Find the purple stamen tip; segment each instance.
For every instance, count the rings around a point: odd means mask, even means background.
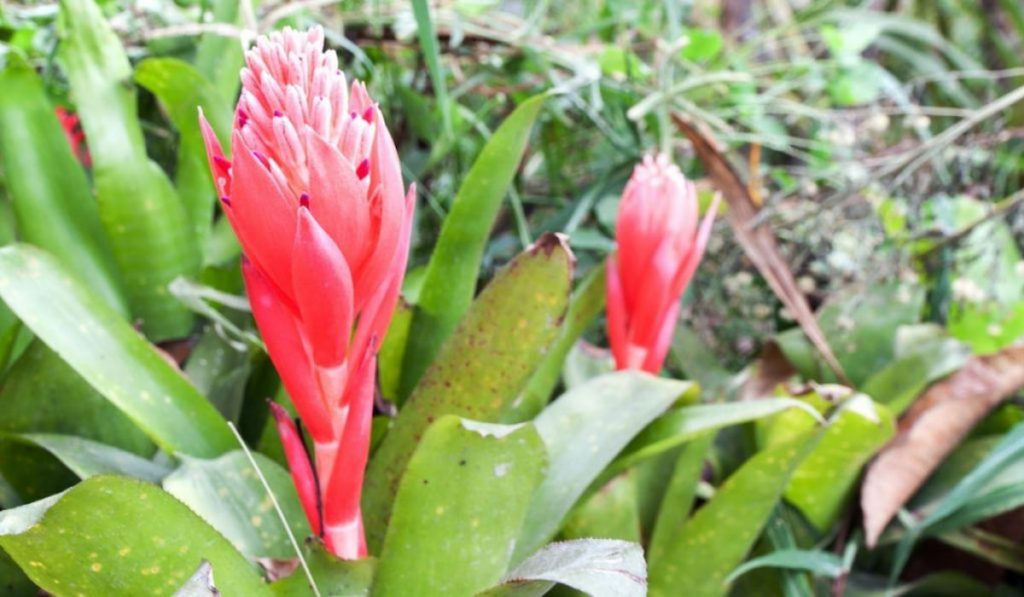
[[[355,119],[359,117],[358,116],[357,112],[353,111],[350,114],[351,119]]]
[[[252,150],[252,155],[265,167],[269,168],[269,162],[265,155],[258,151]]]
[[[369,173],[369,159],[363,159],[359,164],[356,169],[356,173],[357,177],[361,180],[367,177]]]
[[[230,198],[226,196],[221,196],[220,199],[224,206],[228,207],[230,208],[232,204]]]
[[[283,115],[282,111],[278,110],[274,110],[273,112],[273,116],[276,117],[283,117]]]
[[[301,193],[299,200],[300,206],[309,209],[310,197],[308,193]]]

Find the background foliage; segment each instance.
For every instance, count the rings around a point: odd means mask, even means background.
[[[308,576],[326,593],[407,592],[418,582],[437,592],[540,595],[555,583],[610,595],[637,592],[643,545],[650,593],[845,594],[1021,591],[1024,570],[1022,362],[1018,340],[1024,333],[1024,191],[1024,11],[1017,1],[676,0],[291,2],[63,0],[5,3],[0,9],[0,279],[0,593],[83,593],[203,587],[203,558],[224,592],[308,594]],[[367,485],[367,521],[374,561],[338,563],[310,541],[264,401],[287,401],[247,314],[232,233],[217,211],[195,116],[198,105],[226,141],[242,58],[240,41],[284,25],[302,28],[321,23],[350,76],[367,80],[395,135],[406,178],[421,194],[403,308],[382,348],[380,410]],[[739,227],[733,198],[690,289],[663,379],[609,372],[601,313],[604,257],[612,249],[617,198],[634,164],[652,148],[671,152],[708,202],[716,186],[709,155],[677,125],[686,122],[735,168],[755,218]],[[779,299],[740,237],[755,229],[772,235],[799,297],[809,303],[842,371],[835,372],[807,340],[787,299]],[[52,113],[59,105],[79,114],[93,164],[79,165]],[[475,455],[467,469],[444,458],[454,450]],[[510,462],[522,464],[505,480],[488,473]],[[502,500],[503,516],[495,519],[485,500]],[[474,487],[482,502],[464,501],[463,486]],[[539,287],[551,300],[530,302]]]

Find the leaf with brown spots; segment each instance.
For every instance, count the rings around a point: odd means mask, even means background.
[[[864,525],[868,546],[874,546],[886,525],[975,424],[1005,399],[1024,386],[1024,345],[1007,348],[996,354],[972,358],[957,372],[932,386],[921,395],[900,421],[898,434],[879,454],[867,471],[861,492],[861,504],[864,515]]]
[[[574,259],[563,236],[547,234],[506,266],[480,294],[399,412],[398,417],[369,464],[363,496],[363,512],[370,552],[379,552],[400,479],[423,434],[433,421],[448,413],[489,423],[499,421],[510,408],[557,337],[568,305]]]

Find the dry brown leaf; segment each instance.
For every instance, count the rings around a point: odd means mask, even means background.
[[[816,319],[787,264],[782,258],[772,232],[765,224],[754,225],[758,208],[747,186],[712,138],[677,114],[673,114],[672,118],[678,129],[689,138],[697,154],[704,164],[709,176],[724,196],[729,206],[728,219],[744,251],[788,310],[795,318],[805,334],[840,380],[848,383],[842,368],[835,357]]]
[[[765,398],[773,396],[777,387],[792,378],[796,371],[775,342],[768,342],[761,353],[760,357],[751,370],[738,393],[739,400],[752,400]]]
[[[1008,397],[1024,386],[1024,346],[1012,346],[992,355],[971,358],[961,369],[926,390],[900,420],[898,433],[868,467],[861,491],[861,505],[864,515],[864,525],[868,546],[872,548],[891,519],[978,421]]]

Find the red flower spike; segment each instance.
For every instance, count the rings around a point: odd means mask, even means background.
[[[289,467],[301,504],[315,534],[323,537],[323,529],[318,492],[317,482],[305,446],[294,422],[285,410],[275,402],[270,400],[269,404],[281,440]]]
[[[657,374],[665,359],[679,312],[679,302],[703,255],[718,206],[718,196],[714,199],[703,221],[698,223],[698,206],[696,190],[666,155],[648,156],[636,167],[620,202],[616,227],[617,249],[608,260],[607,293],[608,333],[617,369],[638,369]]]
[[[80,121],[77,115],[64,109],[63,107],[57,106],[55,111],[63,131],[74,156],[78,159],[83,166],[87,167],[91,167],[91,157],[86,142],[85,135],[81,127]]]
[[[247,54],[231,140],[232,161],[226,159],[218,139],[200,112],[201,129],[217,190],[243,250],[243,273],[258,328],[286,389],[314,441],[315,463],[289,458],[297,486],[307,483],[313,469],[319,474],[319,504],[324,504],[324,535],[330,551],[352,559],[366,554],[359,503],[368,450],[376,372],[376,343],[390,323],[405,270],[415,199],[414,190],[405,193],[398,154],[380,112],[361,82],[347,83],[333,51],[324,51],[323,30],[315,28],[303,33],[287,29],[261,37]],[[282,441],[295,430],[278,419]],[[320,527],[319,513],[306,510],[313,528]]]

